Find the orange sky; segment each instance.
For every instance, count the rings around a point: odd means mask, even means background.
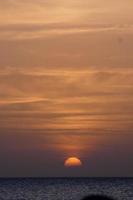
[[[129,0],[111,0],[107,1],[103,0],[32,0],[0,0],[0,108],[0,159],[3,164],[1,168],[0,176],[51,176],[49,175],[58,176],[73,175],[66,172],[63,166],[64,160],[69,156],[78,156],[85,162],[85,169],[78,172],[79,176],[133,176],[132,150],[133,128],[132,122],[133,118],[133,58],[132,54],[133,50],[133,37],[132,12],[133,2]],[[107,170],[103,171],[104,162],[109,165]],[[119,171],[119,164],[123,165]],[[55,163],[55,169],[51,168]],[[50,158],[54,157],[53,162]],[[6,167],[11,164],[10,168]],[[128,162],[128,166],[124,163]]]

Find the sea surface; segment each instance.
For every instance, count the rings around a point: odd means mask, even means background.
[[[19,178],[17,179],[0,179],[0,200],[79,200],[83,197],[90,194],[102,194],[110,196],[117,200],[133,200],[133,178]]]

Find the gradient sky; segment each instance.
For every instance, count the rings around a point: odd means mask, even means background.
[[[101,176],[133,176],[133,161],[132,157],[133,151],[133,61],[133,16],[132,11],[133,5],[133,1],[129,0],[15,0],[0,0],[0,176]],[[74,170],[63,166],[64,160],[70,156],[76,156],[82,160],[83,166]]]

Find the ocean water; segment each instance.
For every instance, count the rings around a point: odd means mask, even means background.
[[[90,194],[104,194],[112,197],[117,200],[133,200],[133,179],[131,178],[20,178],[16,179],[0,179],[0,200],[79,200],[83,197]]]

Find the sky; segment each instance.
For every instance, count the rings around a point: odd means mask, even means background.
[[[133,161],[132,157],[133,149],[133,65],[133,17],[132,13],[133,1],[129,0],[37,0],[0,0],[0,177],[46,177],[83,176],[87,177],[128,176],[133,176]],[[83,164],[81,167],[73,168],[64,167],[64,161],[73,155],[81,160]]]

